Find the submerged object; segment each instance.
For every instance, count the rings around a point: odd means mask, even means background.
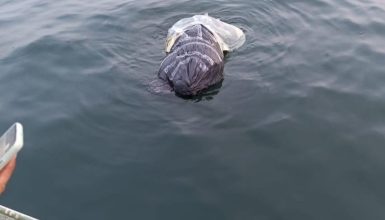
[[[224,51],[231,51],[240,47],[245,41],[245,35],[239,28],[206,15],[196,15],[192,17],[180,20],[169,29],[165,49],[167,54],[160,66],[158,77],[165,82],[174,90],[177,95],[184,96],[193,96],[198,94],[206,89],[219,83],[223,80],[224,58]]]

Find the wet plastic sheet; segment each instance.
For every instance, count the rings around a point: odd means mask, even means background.
[[[211,17],[207,15],[196,15],[192,17],[188,18],[181,19],[176,23],[169,29],[167,38],[165,51],[169,53],[176,40],[187,28],[193,25],[200,24],[204,25],[208,29],[213,33],[220,46],[223,51],[231,51],[236,49],[240,47],[244,44],[245,40],[245,36],[242,30],[235,26],[221,21],[218,19]]]

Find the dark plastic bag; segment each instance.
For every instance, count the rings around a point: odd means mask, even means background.
[[[229,51],[239,47],[245,42],[245,37],[242,31],[235,26],[222,22],[207,15],[197,15],[191,18],[186,18],[179,21],[170,28],[166,42],[166,49],[167,55],[160,66],[158,77],[168,83],[170,87],[174,90],[177,95],[184,96],[194,96],[207,89],[219,83],[223,80],[224,56],[224,51]]]

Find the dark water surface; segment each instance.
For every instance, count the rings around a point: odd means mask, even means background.
[[[17,168],[5,194],[0,197],[1,204],[42,219],[135,219],[194,220],[198,219],[323,220],[385,220],[385,2],[381,0],[265,0],[171,1],[71,0],[0,0],[0,133],[17,120],[25,126],[25,146],[18,158]],[[205,12],[244,29],[247,39],[245,45],[228,56],[225,67],[225,79],[221,88],[199,99],[185,100],[170,94],[153,94],[147,85],[154,77],[164,55],[163,47],[168,28],[179,19]]]

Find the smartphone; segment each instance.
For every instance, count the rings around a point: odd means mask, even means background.
[[[0,170],[18,153],[23,146],[23,126],[19,123],[14,123],[0,138]]]

